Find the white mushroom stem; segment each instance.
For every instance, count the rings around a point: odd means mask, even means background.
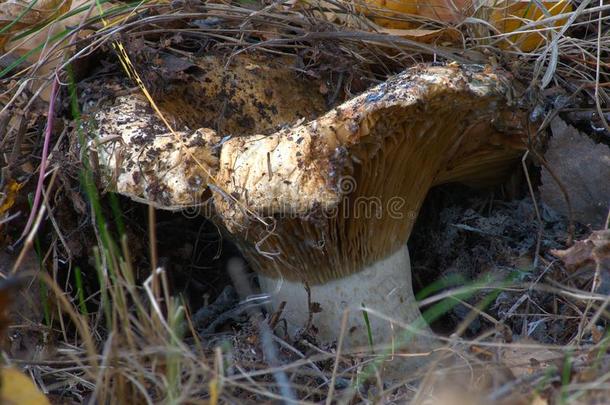
[[[429,348],[432,334],[422,318],[413,294],[411,276],[411,268],[408,250],[405,246],[389,256],[354,274],[322,284],[307,285],[303,283],[262,276],[258,276],[261,289],[268,292],[272,301],[271,305],[273,309],[280,308],[285,303],[282,312],[282,318],[286,320],[287,332],[293,338],[308,332],[314,335],[322,342],[334,342],[341,333],[344,337],[344,346],[350,348],[366,348],[370,345],[389,344],[397,351],[407,346],[412,352]],[[343,321],[344,313],[348,314],[344,325]],[[304,330],[308,326],[313,327],[313,331]]]

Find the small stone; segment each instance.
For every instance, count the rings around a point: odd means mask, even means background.
[[[601,229],[604,225],[610,209],[610,148],[603,144],[597,144],[587,136],[573,127],[568,125],[561,118],[555,118],[551,123],[552,136],[545,158],[550,168],[559,179],[569,195],[574,219],[595,229]],[[541,193],[542,201],[563,215],[568,216],[568,207],[562,190],[549,171],[543,167]]]

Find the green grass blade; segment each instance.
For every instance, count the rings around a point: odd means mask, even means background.
[[[77,293],[78,303],[81,314],[88,317],[88,311],[86,306],[84,290],[84,286],[83,285],[81,269],[77,266],[74,270],[74,274]]]
[[[366,327],[367,331],[368,342],[371,349],[373,349],[374,345],[371,326],[368,314],[366,310],[366,307],[364,303],[362,303],[362,309],[363,307],[362,313]]]

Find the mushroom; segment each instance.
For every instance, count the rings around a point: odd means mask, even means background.
[[[130,104],[128,100],[119,100],[120,106],[101,110],[94,116],[99,125],[98,138],[120,136],[120,140],[98,144],[100,165],[120,175],[105,180],[111,189],[139,200],[146,200],[161,208],[175,209],[179,206],[199,203],[207,181],[212,196],[215,218],[231,236],[259,276],[261,288],[271,295],[273,309],[285,302],[283,313],[292,335],[311,323],[320,342],[332,343],[339,337],[344,310],[349,309],[343,342],[351,348],[367,345],[371,336],[375,343],[388,343],[400,333],[397,323],[413,324],[422,317],[413,294],[407,241],[428,190],[435,185],[452,182],[481,186],[498,183],[508,174],[525,147],[526,115],[511,103],[514,90],[508,74],[482,67],[451,64],[444,66],[416,66],[348,101],[316,119],[280,130],[270,135],[247,135],[223,140],[210,129],[174,134],[175,139],[182,138],[183,142],[160,148],[177,157],[169,160],[132,151],[125,120],[117,120],[118,109]],[[153,161],[143,165],[169,165],[175,169],[156,176],[151,169],[137,190],[128,180],[128,172],[147,159]],[[386,315],[395,322],[371,316],[367,324],[360,310],[363,306]],[[170,191],[162,198],[144,190],[153,182]],[[140,113],[132,121],[145,122],[143,132],[156,118]],[[424,336],[409,345],[409,349],[430,343]],[[197,183],[188,179],[197,169],[201,171]],[[156,145],[162,137],[151,137],[150,145]],[[204,141],[192,142],[198,136]]]

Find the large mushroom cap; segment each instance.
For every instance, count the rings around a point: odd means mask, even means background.
[[[396,251],[406,243],[425,195],[433,185],[455,181],[482,185],[502,178],[523,148],[525,117],[510,104],[512,88],[504,74],[476,67],[477,66],[422,66],[410,69],[338,107],[314,121],[283,130],[271,135],[234,138],[223,144],[216,185],[225,192],[214,194],[215,206],[227,229],[235,236],[257,270],[266,275],[317,284],[352,274]]]
[[[506,74],[477,66],[416,66],[375,87],[314,120],[267,135],[247,135],[222,140],[212,129],[159,136],[161,129],[134,136],[131,127],[143,120],[154,121],[154,116],[143,114],[133,96],[118,100],[120,107],[110,107],[97,113],[100,138],[117,136],[121,139],[100,144],[100,164],[118,175],[105,177],[117,191],[139,199],[152,199],[157,206],[170,208],[199,201],[207,182],[211,183],[215,209],[225,227],[234,236],[256,270],[266,275],[316,284],[351,274],[394,253],[406,243],[425,195],[433,185],[455,181],[480,184],[496,181],[504,175],[524,148],[525,115],[511,104],[513,87]],[[138,177],[145,179],[145,186],[135,184]],[[147,148],[138,149],[139,142],[146,142]]]

